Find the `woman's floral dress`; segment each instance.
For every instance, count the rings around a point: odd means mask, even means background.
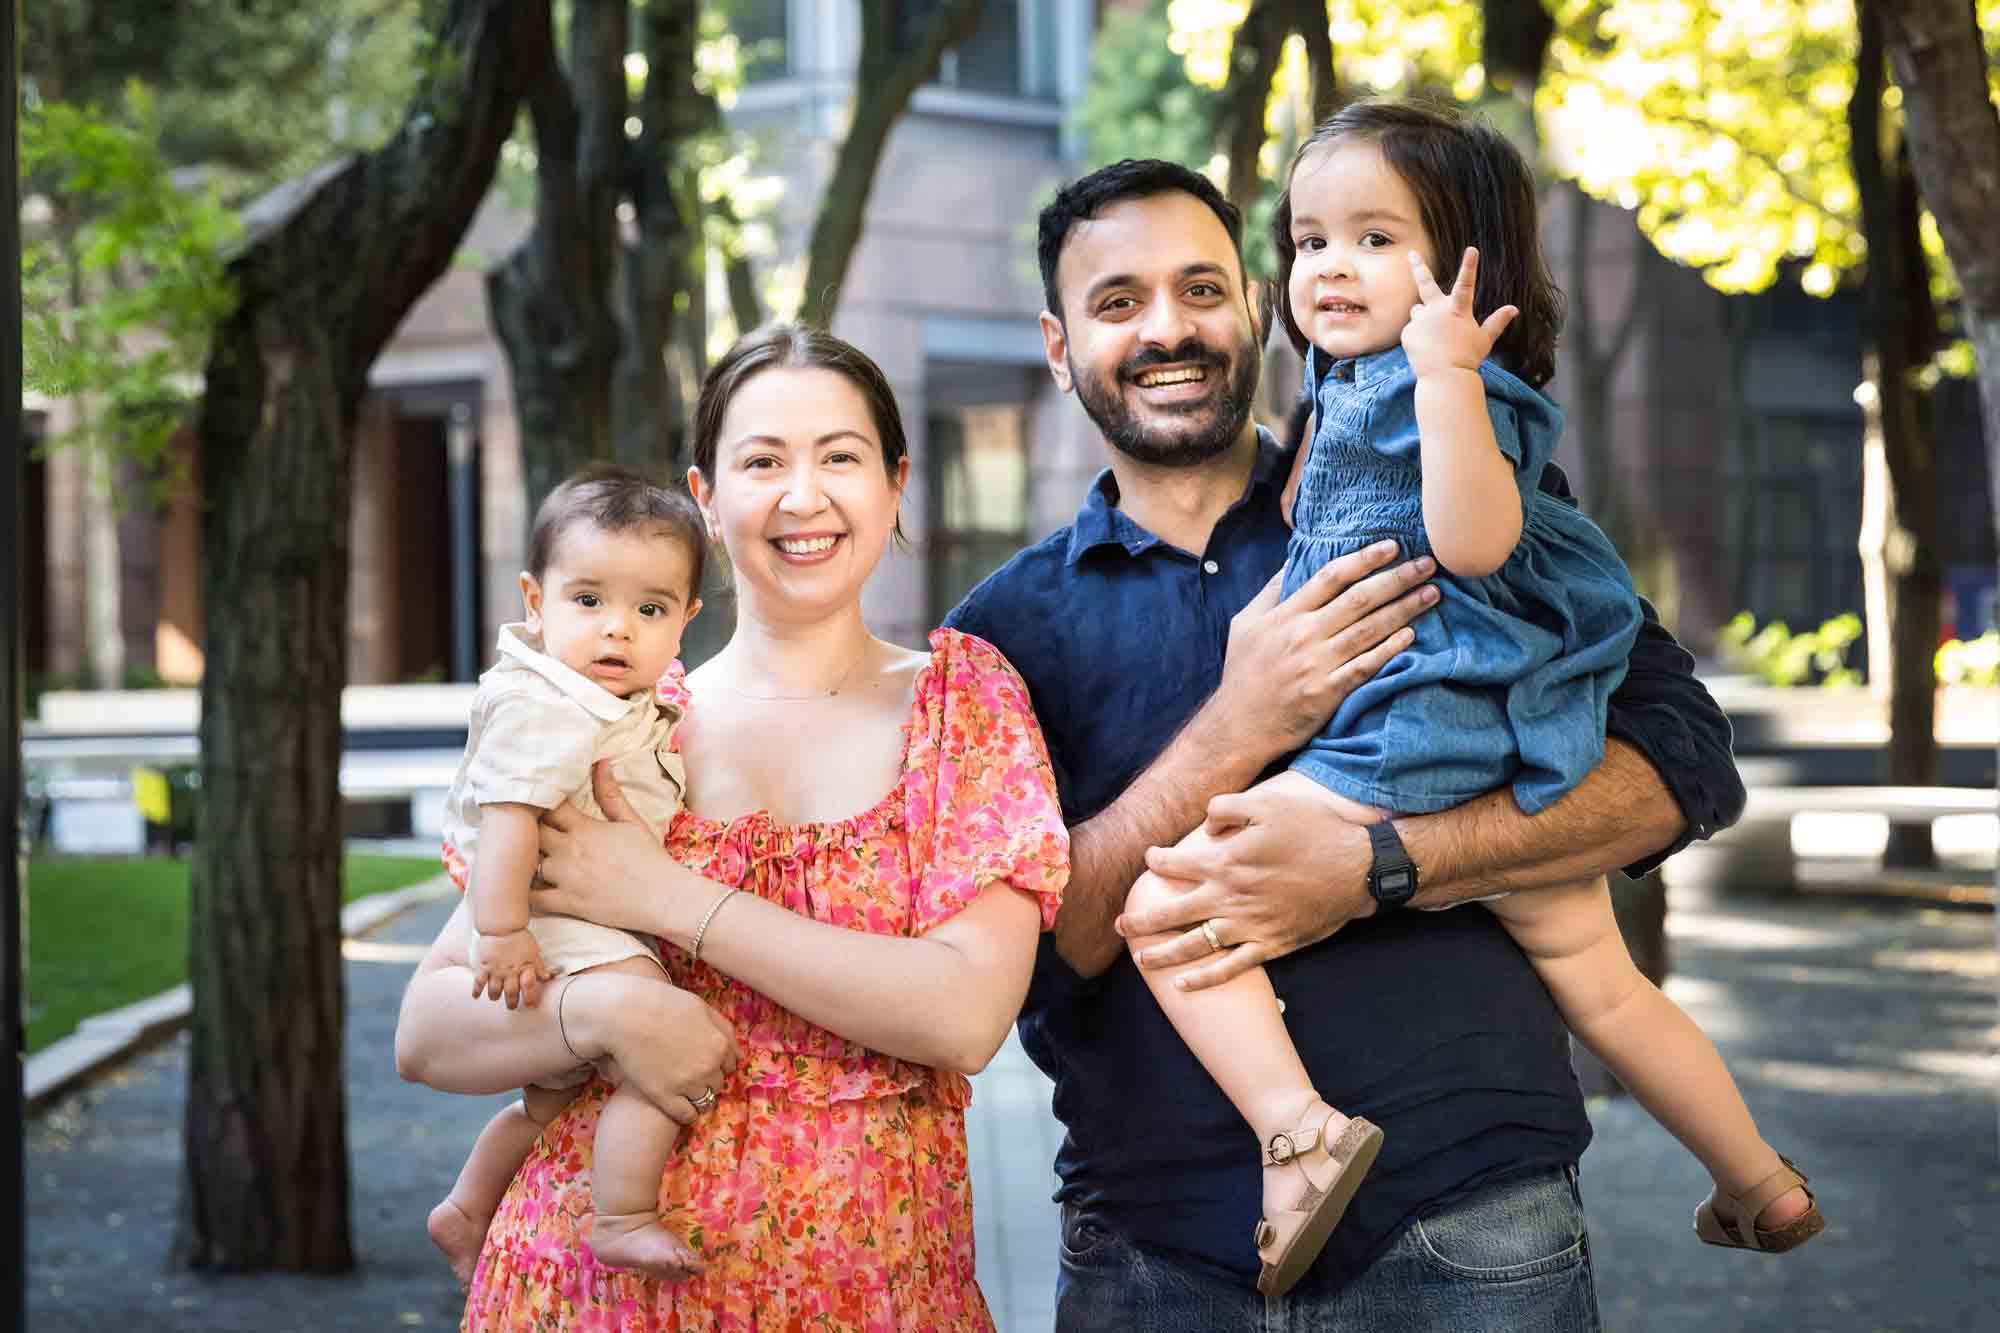
[[[713,1107],[683,1133],[659,1190],[663,1225],[690,1241],[707,1262],[704,1274],[673,1285],[596,1265],[587,1244],[592,1136],[608,1087],[596,1081],[545,1132],[496,1213],[474,1276],[463,1327],[488,1333],[540,1330],[991,1329],[991,1317],[975,1282],[972,1210],[964,1118],[971,1090],[965,1077],[877,1054],[797,1016],[671,946],[663,953],[673,980],[731,1019],[743,1058]],[[838,822],[780,826],[760,811],[725,823],[682,811],[666,833],[668,851],[697,872],[823,922],[879,934],[920,936],[961,910],[996,880],[1037,897],[1045,930],[1053,921],[1068,874],[1068,845],[1045,745],[1018,675],[988,643],[940,629],[918,680],[900,782],[870,810]],[[678,671],[662,682],[663,696],[687,705]]]

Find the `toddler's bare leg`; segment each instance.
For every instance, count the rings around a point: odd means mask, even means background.
[[[1780,1167],[1778,1154],[1761,1136],[1718,1051],[1689,1016],[1638,971],[1616,927],[1606,880],[1599,879],[1574,885],[1519,893],[1487,903],[1535,966],[1574,1035],[1612,1071],[1643,1107],[1693,1153],[1726,1192],[1740,1195]],[[1770,1204],[1757,1220],[1766,1228],[1778,1227],[1807,1210],[1804,1192],[1794,1189]]]
[[[592,1190],[595,1213],[589,1244],[599,1264],[638,1271],[669,1281],[681,1281],[702,1269],[702,1261],[688,1244],[659,1225],[658,1198],[666,1163],[679,1136],[679,1125],[632,1087],[620,1086],[607,1101],[598,1121],[593,1149]],[[601,969],[653,977],[668,985],[661,971],[645,959],[634,958]]]
[[[489,1225],[503,1194],[549,1121],[572,1100],[580,1088],[556,1089],[528,1087],[520,1100],[499,1111],[484,1127],[449,1194],[430,1213],[426,1229],[434,1244],[444,1253],[462,1289],[466,1289]]]
[[[1337,1138],[1349,1119],[1320,1099],[1291,1039],[1265,968],[1255,967],[1221,985],[1194,991],[1182,990],[1175,982],[1180,975],[1209,961],[1204,959],[1174,967],[1140,969],[1141,975],[1180,1037],[1254,1131],[1261,1145],[1274,1135],[1324,1121],[1327,1139]],[[1264,1170],[1265,1213],[1293,1208],[1307,1186],[1299,1171],[1267,1166]],[[1127,912],[1174,897],[1177,890],[1150,871],[1136,882],[1126,898]],[[1303,777],[1286,772],[1267,781],[1293,783],[1330,803],[1343,800]],[[1129,940],[1128,947],[1134,954],[1174,936],[1160,935]],[[1348,803],[1355,817],[1379,817],[1379,813]],[[1210,837],[1204,829],[1196,829],[1182,843]],[[1313,1015],[1314,1022],[1337,1021],[1337,1015]]]

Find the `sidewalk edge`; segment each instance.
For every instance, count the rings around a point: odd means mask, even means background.
[[[25,1109],[29,1114],[41,1110],[54,1098],[136,1050],[180,1030],[191,1015],[191,989],[185,983],[129,1005],[84,1019],[75,1032],[25,1059]],[[373,895],[344,905],[341,918],[343,940],[365,934],[411,908],[452,896],[456,892],[447,875],[442,873],[402,889]]]

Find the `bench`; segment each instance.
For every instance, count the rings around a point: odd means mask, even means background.
[[[2000,817],[2000,794],[1991,788],[1951,787],[1830,786],[1826,787],[1751,788],[1744,813],[1738,823],[1707,842],[1708,867],[1718,888],[1728,891],[1787,894],[1799,888],[1797,860],[1812,850],[1795,848],[1793,823],[1801,815],[1882,816],[1893,825],[1921,825],[1928,831],[1938,818],[1957,815]]]

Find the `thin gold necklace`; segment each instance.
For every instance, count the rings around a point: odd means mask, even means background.
[[[837,696],[846,685],[868,653],[869,644],[864,643],[860,651],[833,685],[823,692],[807,694],[759,694],[743,690],[719,681],[711,682],[715,687],[739,697],[757,701],[772,702],[799,702],[820,700]]]

